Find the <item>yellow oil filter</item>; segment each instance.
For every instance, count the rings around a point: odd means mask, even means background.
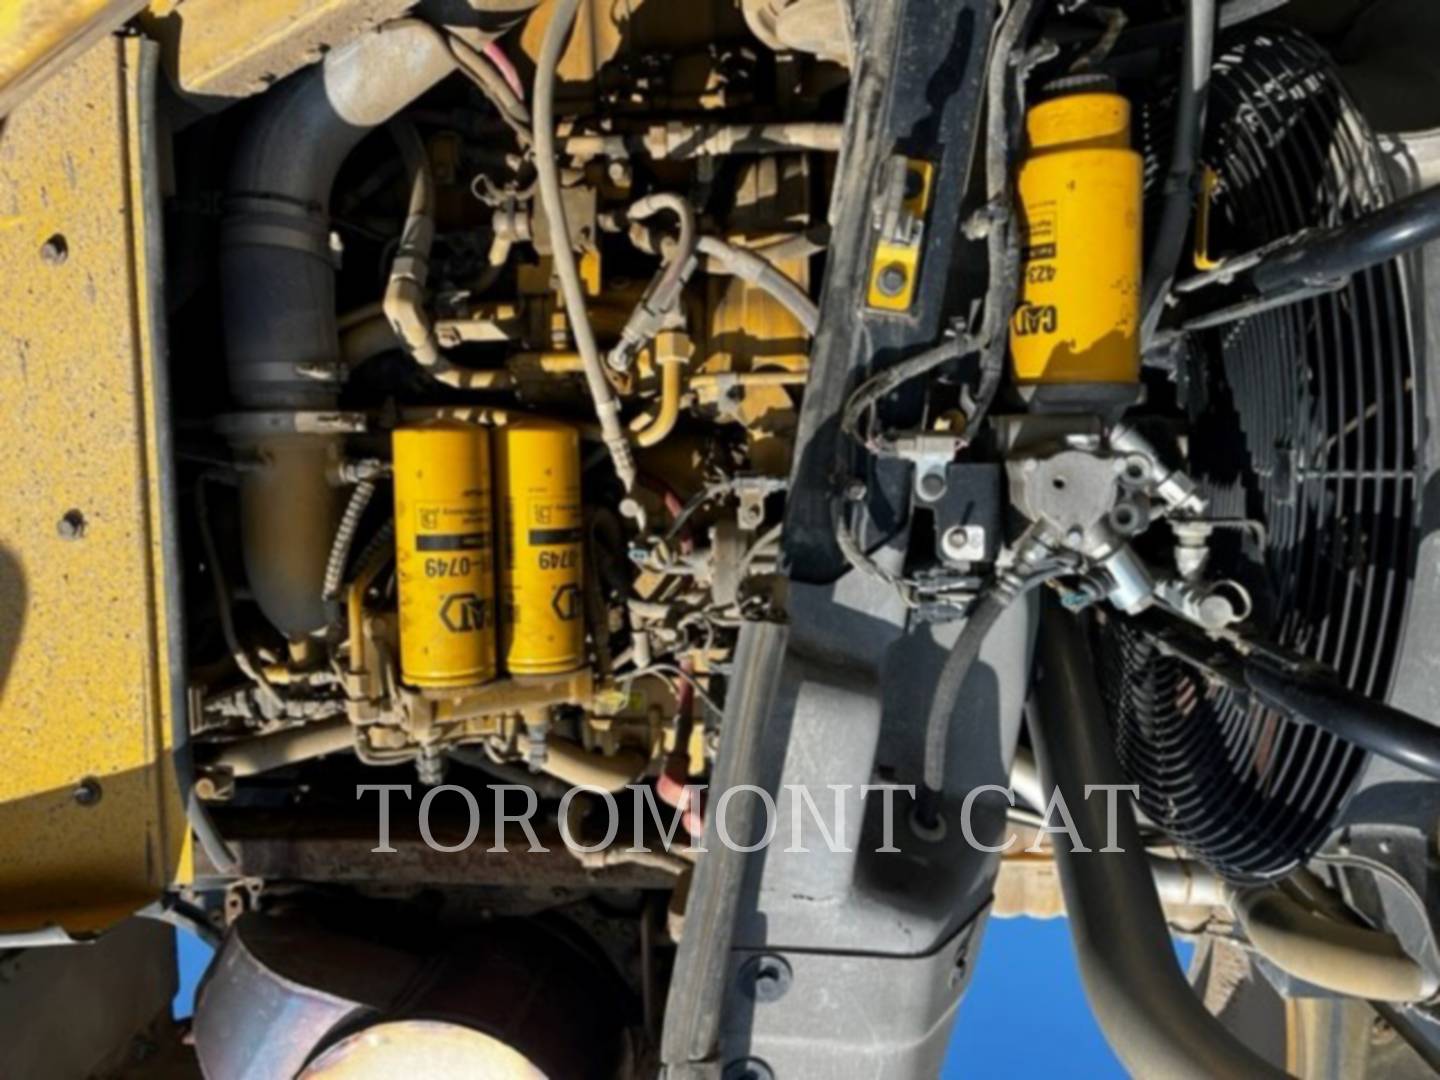
[[[575,428],[551,421],[525,420],[496,429],[497,481],[502,502],[500,578],[503,598],[502,653],[506,669],[513,675],[554,674],[573,670],[585,663],[582,591],[583,526],[580,486],[579,436]]]
[[[473,686],[492,679],[497,674],[497,644],[493,506],[489,431],[472,425],[434,423],[396,429],[392,438],[401,671],[406,683],[431,689]]]
[[[1022,276],[1018,303],[1011,322],[1010,337],[1015,377],[1022,386],[1111,388],[1122,396],[1133,396],[1140,369],[1138,338],[1142,252],[1142,160],[1130,145],[1130,105],[1124,97],[1110,91],[1090,89],[1061,95],[1032,107],[1026,116],[1030,151],[1017,176],[1021,219]]]

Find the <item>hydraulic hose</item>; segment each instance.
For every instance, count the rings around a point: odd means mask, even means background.
[[[627,495],[636,485],[636,467],[587,312],[583,285],[572,246],[562,198],[556,150],[554,95],[559,59],[578,12],[580,0],[557,0],[536,63],[535,81],[532,95],[534,124],[533,139],[539,193],[552,238],[553,260],[577,348],[584,363],[586,381],[600,425],[602,439],[612,459],[617,474]]]
[[[432,377],[446,386],[480,391],[505,387],[508,377],[505,373],[464,368],[453,363],[443,354],[434,324],[425,307],[430,258],[435,232],[435,180],[425,145],[414,125],[406,120],[395,120],[388,125],[401,153],[409,180],[410,192],[407,214],[381,306],[391,334],[388,339],[378,330],[370,330],[366,322],[350,327],[342,334],[341,351],[347,365],[365,358],[359,350],[401,347]]]
[[[1208,1080],[1214,1077],[1274,1078],[1285,1075],[1240,1042],[1205,1008],[1176,963],[1151,867],[1127,800],[1085,796],[1089,787],[1123,783],[1095,674],[1095,667],[1082,623],[1049,597],[1043,599],[1034,713],[1030,729],[1046,791],[1058,787],[1087,851],[1075,851],[1067,833],[1054,836],[1054,849],[1079,969],[1090,1006],[1110,1045],[1131,1075]]]
[[[641,198],[628,209],[628,216],[636,225],[662,212],[669,212],[676,217],[679,227],[678,238],[664,255],[661,269],[632,312],[621,332],[620,339],[605,361],[617,371],[628,371],[641,350],[659,333],[680,307],[683,290],[695,265],[697,226],[695,210],[687,200],[673,193],[659,192]]]
[[[1440,237],[1440,186],[1425,189],[1352,220],[1313,234],[1300,236],[1295,242],[1266,256],[1249,274],[1257,292],[1263,296],[1326,281],[1341,279],[1414,250]]]
[[[1244,678],[1253,695],[1266,705],[1320,727],[1372,753],[1376,753],[1430,778],[1440,780],[1440,727],[1384,703],[1368,699],[1328,676],[1303,677],[1280,671],[1258,662],[1244,664]]]
[[[1195,195],[1194,178],[1202,144],[1216,24],[1216,0],[1187,0],[1179,98],[1170,163],[1164,185],[1164,204],[1146,267],[1141,296],[1142,344],[1151,338],[1163,313],[1164,304],[1186,246],[1188,229]]]
[[[699,252],[725,268],[729,273],[763,290],[792,314],[810,336],[814,336],[818,328],[819,310],[813,300],[792,280],[776,268],[764,257],[737,247],[715,237],[701,237],[695,246]]]
[[[673,193],[661,192],[642,197],[628,209],[628,217],[635,222],[644,221],[664,211],[672,213],[679,222],[679,236],[673,251],[667,260],[662,274],[654,289],[656,296],[669,301],[671,306],[676,302],[689,272],[689,265],[695,253],[697,237],[697,224],[695,210],[686,199]]]
[[[933,830],[939,826],[939,807],[943,793],[949,729],[967,679],[974,667],[986,638],[1008,606],[1007,595],[993,589],[984,595],[971,611],[940,673],[933,695],[927,721],[924,751],[923,786],[917,799],[916,818],[924,828]]]

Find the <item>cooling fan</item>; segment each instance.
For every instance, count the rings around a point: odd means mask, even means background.
[[[1419,397],[1406,265],[1392,262],[1356,276],[1344,289],[1192,337],[1177,367],[1177,403],[1187,416],[1190,470],[1205,488],[1215,515],[1260,525],[1217,535],[1212,572],[1242,581],[1254,595],[1256,628],[1269,639],[1334,668],[1353,690],[1382,699],[1388,688],[1403,628],[1418,496]],[[1322,844],[1363,763],[1363,752],[1327,733],[1252,704],[1229,690],[1209,686],[1192,667],[1156,654],[1152,645],[1114,619],[1101,630],[1105,688],[1122,760],[1151,819],[1229,880],[1253,882],[1282,875]],[[1210,243],[1216,252],[1244,251],[1308,227],[1336,224],[1392,200],[1392,193],[1371,132],[1316,45],[1296,34],[1254,30],[1221,43],[1210,91],[1205,159],[1219,179],[1213,203]],[[1147,114],[1162,125],[1170,104],[1157,101]],[[1167,145],[1152,126],[1151,147]]]

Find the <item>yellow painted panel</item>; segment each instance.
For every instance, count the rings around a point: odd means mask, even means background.
[[[139,125],[143,42],[106,36],[45,84],[8,118],[0,135],[0,444],[7,448],[0,458],[0,931],[58,922],[75,931],[99,929],[188,873],[188,837],[170,756],[172,720],[161,503],[151,289],[159,274],[137,171],[150,150]]]
[[[164,45],[164,66],[174,83],[189,94],[230,98],[259,93],[276,80],[320,59],[324,49],[345,44],[366,30],[405,13],[415,0],[183,0],[153,0],[142,19],[145,29]]]
[[[144,5],[143,0],[0,0],[0,117],[4,116],[41,81],[84,50],[100,36],[116,28]]]

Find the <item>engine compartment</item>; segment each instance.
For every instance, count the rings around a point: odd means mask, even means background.
[[[1067,915],[1092,1005],[1122,1061],[1135,1071],[1262,1075],[1351,1006],[1373,1009],[1420,1056],[1439,1028],[1440,925],[1430,808],[1440,771],[1431,582],[1433,246],[1440,224],[1434,137],[1396,127],[1426,113],[1361,44],[1406,21],[1389,0],[1119,3],[797,0],[430,0],[330,7],[288,27],[192,0],[149,10],[115,48],[117,160],[131,162],[129,267],[151,267],[134,289],[131,334],[163,367],[140,366],[146,480],[151,563],[116,565],[117,580],[147,577],[154,656],[140,698],[184,700],[155,749],[176,789],[151,817],[185,828],[172,879],[170,846],[142,837],[166,885],[158,914],[220,942],[193,1027],[199,1064],[211,1078],[315,1075],[362,1051],[426,1054],[453,1036],[516,1075],[717,1077],[934,1074],[990,917]],[[1273,1011],[1320,1002],[1274,1045],[1210,1000],[1228,970]],[[109,814],[125,794],[112,773],[88,767],[64,799]],[[1204,1002],[1167,962],[1174,932],[1200,943]],[[53,528],[64,545],[110,535],[83,498]],[[96,291],[87,235],[74,246],[72,298]],[[51,269],[73,257],[59,231],[40,250]],[[1133,792],[1118,802],[1102,822],[1093,789]]]
[[[328,175],[273,180],[298,139],[327,111],[305,96],[323,79],[318,69],[264,98],[241,120],[227,113],[181,134],[176,153],[213,163],[212,141],[243,130],[217,230],[221,272],[186,280],[184,350],[225,352],[236,411],[192,414],[226,439],[193,455],[234,459],[229,471],[196,470],[196,498],[219,525],[202,520],[194,547],[223,575],[191,656],[202,668],[237,662],[197,690],[197,733],[234,777],[257,769],[244,738],[264,738],[267,765],[290,729],[312,755],[323,747],[317,724],[377,766],[412,760],[424,779],[438,782],[452,748],[503,767],[565,755],[617,787],[661,766],[680,778],[703,771],[714,750],[714,703],[739,623],[773,609],[779,516],[814,315],[805,292],[824,241],[824,185],[838,140],[844,69],[800,54],[781,64],[757,48],[738,10],[718,3],[692,25],[667,15],[625,25],[626,45],[578,32],[560,64],[564,215],[584,288],[587,329],[577,332],[552,286],[554,246],[537,187],[524,93],[538,38],[526,31],[513,64],[417,22],[375,33],[324,61],[327,81],[373,71],[388,49],[420,56],[446,81],[413,103],[397,92],[388,129],[362,138],[343,115],[371,103],[331,104],[353,152],[330,192]],[[636,448],[629,486],[609,473],[576,338],[590,329],[604,354],[606,387]],[[230,594],[239,564],[258,612]],[[600,74],[581,75],[597,48],[615,56]],[[782,98],[790,106],[773,121],[751,103]],[[278,223],[304,188],[310,192],[295,221]],[[241,558],[215,545],[236,530]],[[448,453],[446,476],[423,471]],[[302,231],[327,250],[300,251]],[[780,301],[763,286],[784,274]],[[213,592],[197,571],[191,595]]]

